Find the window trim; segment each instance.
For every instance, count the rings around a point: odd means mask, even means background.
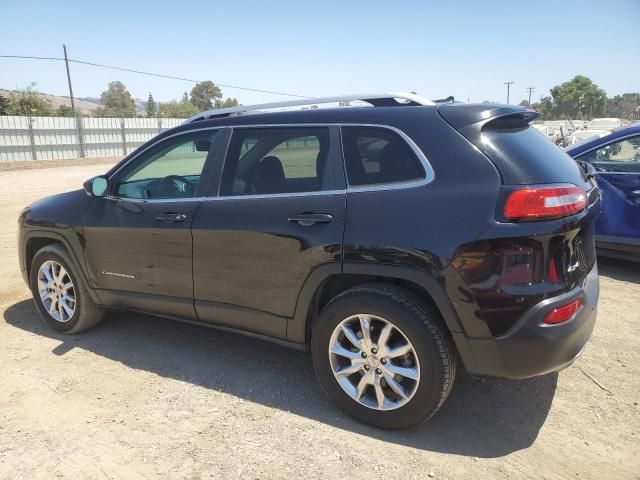
[[[435,180],[435,173],[429,161],[424,153],[417,145],[410,136],[400,129],[391,125],[364,123],[327,122],[327,123],[268,124],[256,124],[234,125],[231,129],[264,128],[272,127],[276,128],[309,127],[338,127],[339,133],[339,148],[343,172],[346,185],[346,189],[303,192],[271,194],[254,194],[230,196],[219,196],[209,198],[230,199],[283,197],[292,196],[369,192],[416,188],[427,185]],[[349,185],[346,170],[346,163],[342,143],[341,127],[366,127],[387,129],[397,134],[412,150],[422,165],[425,173],[422,178],[405,181],[353,186]]]
[[[222,172],[230,141],[235,129],[271,128],[290,128],[337,127],[338,133],[338,146],[346,188],[304,192],[268,194],[253,194],[229,196],[223,196],[219,194],[220,178],[215,179],[216,187],[210,183],[206,191],[196,196],[178,200],[183,201],[228,200],[278,198],[356,193],[410,189],[421,187],[432,183],[435,179],[435,173],[428,159],[424,153],[411,137],[402,130],[394,126],[382,124],[349,122],[326,122],[322,123],[296,123],[225,125],[190,129],[169,135],[147,146],[139,151],[133,152],[130,158],[109,175],[109,180],[116,177],[121,170],[137,160],[147,151],[170,139],[199,132],[215,130],[227,131],[221,151],[214,158],[208,159],[203,169],[203,176],[209,163],[213,163],[213,169]],[[405,181],[355,186],[349,186],[346,171],[346,166],[342,144],[341,127],[367,127],[387,129],[399,135],[408,145],[416,155],[421,163],[425,173],[423,178]],[[141,199],[127,198],[127,201],[138,202],[175,202],[177,199]],[[119,200],[123,198],[109,194],[105,198],[113,200]],[[330,142],[335,141],[330,130]]]
[[[429,184],[435,179],[435,173],[430,163],[424,153],[411,138],[403,131],[399,128],[387,125],[373,124],[347,123],[339,123],[341,135],[341,145],[343,164],[348,192],[364,192],[393,190],[411,188],[415,188]],[[422,165],[424,172],[424,176],[419,179],[414,179],[403,181],[379,183],[353,186],[348,184],[348,177],[346,169],[346,159],[344,155],[342,140],[342,127],[362,127],[381,128],[389,130],[397,134],[412,150]]]

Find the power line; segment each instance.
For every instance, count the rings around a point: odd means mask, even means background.
[[[198,80],[156,73],[148,72],[121,67],[101,64],[82,60],[68,59],[68,62],[109,69],[144,75],[195,83],[199,83],[203,80]],[[229,84],[216,83],[216,85],[226,88],[262,93],[279,95],[300,98],[313,98],[313,97],[291,93],[243,87]],[[0,55],[0,58],[29,59],[42,60],[65,61],[65,58],[55,57],[27,56],[10,55]]]

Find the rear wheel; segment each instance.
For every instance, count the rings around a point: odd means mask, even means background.
[[[312,352],[315,370],[320,382],[333,401],[347,413],[361,421],[381,428],[392,429],[405,428],[425,421],[435,413],[449,394],[455,377],[455,355],[448,335],[438,314],[411,292],[399,288],[373,284],[351,288],[333,299],[321,312],[312,335]]]
[[[76,273],[65,249],[56,243],[44,247],[36,253],[32,262],[30,274],[30,284],[34,300],[41,316],[48,325],[59,331],[72,334],[77,333],[92,327],[99,323],[104,315],[104,310],[95,304],[92,300],[82,277]]]

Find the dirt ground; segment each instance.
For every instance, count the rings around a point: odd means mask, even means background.
[[[346,417],[329,402],[314,379],[309,355],[254,339],[138,314],[110,314],[97,329],[69,338],[44,328],[18,271],[16,247],[16,219],[21,209],[41,196],[78,188],[85,179],[109,168],[102,164],[0,172],[0,377],[0,479],[222,478],[477,479],[531,478],[632,479],[640,476],[640,267],[621,262],[601,261],[601,300],[596,330],[581,360],[560,373],[520,382],[472,379],[462,373],[442,410],[428,423],[416,429],[391,433],[369,428]]]

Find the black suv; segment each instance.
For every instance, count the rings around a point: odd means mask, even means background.
[[[318,380],[337,405],[358,420],[383,428],[402,428],[424,421],[436,412],[451,390],[459,361],[471,374],[521,379],[562,369],[579,357],[593,329],[599,291],[594,242],[594,220],[600,208],[599,191],[585,170],[528,125],[538,114],[516,106],[428,101],[414,95],[390,94],[321,99],[313,103],[360,100],[369,104],[347,108],[318,108],[264,112],[277,104],[205,112],[144,144],[105,174],[85,182],[84,189],[46,198],[26,208],[19,218],[20,265],[42,317],[53,329],[73,334],[98,324],[106,310],[136,310],[258,336],[311,352]]]

